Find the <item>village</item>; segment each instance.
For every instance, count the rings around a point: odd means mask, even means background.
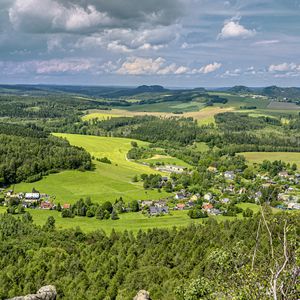
[[[286,210],[300,210],[300,191],[299,186],[300,178],[300,174],[295,172],[281,171],[272,178],[265,174],[257,174],[253,179],[245,181],[241,180],[241,170],[232,171],[218,172],[217,168],[211,166],[207,169],[220,181],[212,188],[203,193],[194,193],[187,188],[180,188],[176,180],[176,175],[187,173],[191,174],[185,167],[175,166],[162,166],[163,170],[168,176],[156,176],[155,187],[161,189],[167,188],[167,186],[172,189],[170,196],[156,200],[136,200],[138,204],[138,211],[149,217],[168,215],[174,211],[184,210],[197,212],[201,211],[201,214],[196,214],[188,213],[191,218],[198,218],[193,216],[206,217],[210,215],[215,216],[219,215],[230,216],[236,216],[236,214],[241,212],[235,205],[239,203],[251,203],[259,205],[265,203],[277,209]],[[62,202],[62,206],[54,197],[33,189],[31,192],[22,192],[16,193],[12,190],[6,190],[2,189],[3,196],[2,205],[6,206],[11,209],[12,214],[20,205],[23,209],[62,210],[69,210],[72,206],[71,204]],[[124,202],[121,212],[128,212],[132,211],[128,203],[128,207]],[[144,183],[148,179],[144,177]]]

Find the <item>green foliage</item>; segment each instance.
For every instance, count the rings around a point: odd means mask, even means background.
[[[6,129],[6,134],[0,134],[0,177],[3,184],[10,184],[22,181],[34,182],[41,179],[43,175],[47,175],[50,170],[57,169],[77,169],[81,168],[87,170],[91,169],[91,159],[89,154],[81,148],[71,146],[67,141],[56,137],[50,136],[36,127],[19,126],[17,130],[15,125],[10,125],[6,124],[4,127],[0,126],[0,132]],[[24,133],[21,132],[24,128]]]
[[[230,222],[219,222],[209,219],[202,225],[178,229],[153,229],[146,232],[139,231],[135,237],[131,232],[118,233],[113,230],[109,236],[100,231],[85,234],[79,229],[57,230],[52,226],[50,231],[32,224],[26,213],[20,218],[9,215],[0,215],[0,249],[1,253],[0,264],[0,298],[5,299],[34,292],[43,285],[52,284],[56,286],[59,299],[118,299],[131,300],[140,289],[147,289],[153,299],[179,300],[214,299],[272,299],[269,293],[271,272],[284,263],[283,250],[284,224],[288,224],[287,238],[287,252],[289,258],[283,272],[279,274],[277,293],[278,299],[297,299],[299,292],[299,280],[294,275],[300,263],[296,260],[299,246],[299,215],[282,213],[275,215],[265,212],[265,217],[273,238],[273,258],[270,251],[269,233],[260,215]],[[257,250],[252,267],[253,255],[255,246]],[[256,237],[260,222],[261,224],[257,242]],[[53,224],[49,219],[46,224]],[[281,291],[285,294],[283,298]]]
[[[208,216],[207,212],[203,211],[199,208],[196,208],[192,209],[188,211],[188,215],[191,219],[208,218]]]

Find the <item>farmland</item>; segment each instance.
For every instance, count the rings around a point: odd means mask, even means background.
[[[113,201],[117,198],[123,197],[124,201],[128,201],[136,199],[154,199],[166,196],[164,192],[159,193],[155,190],[145,191],[140,183],[132,183],[131,180],[135,175],[145,173],[153,173],[154,171],[150,168],[127,160],[126,155],[131,146],[131,139],[100,137],[63,134],[56,135],[68,139],[71,144],[85,148],[89,152],[96,158],[108,157],[112,162],[112,164],[105,164],[94,160],[95,170],[86,172],[76,171],[66,171],[56,174],[52,174],[35,183],[22,183],[15,185],[15,191],[29,191],[35,188],[56,198],[55,202],[67,203],[73,203],[82,197],[90,196],[94,202]],[[136,141],[140,145],[146,145],[147,143]]]
[[[296,163],[299,169],[300,165],[300,153],[274,152],[245,152],[240,154],[244,155],[248,162],[253,163],[260,163],[266,160],[272,161],[279,160],[280,160],[291,164]]]

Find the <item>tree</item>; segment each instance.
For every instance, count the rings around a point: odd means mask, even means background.
[[[138,212],[139,210],[139,204],[137,200],[134,200],[130,202],[130,208],[132,212]]]
[[[109,201],[107,201],[103,203],[102,206],[102,208],[105,212],[105,210],[109,212],[111,214],[113,210],[113,206],[111,202]]]
[[[111,219],[114,220],[118,220],[119,218],[119,217],[116,211],[114,209],[113,212],[111,214]]]
[[[103,220],[105,215],[105,213],[104,209],[100,206],[99,206],[96,211],[96,218],[100,220]]]
[[[55,220],[53,216],[49,216],[44,226],[43,225],[44,230],[49,231],[51,231],[55,229]]]
[[[252,217],[253,215],[253,210],[249,209],[251,208],[245,208],[247,209],[243,211],[243,217]]]
[[[138,147],[138,145],[136,141],[131,141],[131,146],[134,148]]]
[[[138,182],[138,176],[136,175],[132,178],[132,182],[135,182],[133,183]]]

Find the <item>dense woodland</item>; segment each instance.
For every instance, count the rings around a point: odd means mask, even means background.
[[[263,216],[259,215],[249,219],[223,222],[219,223],[212,219],[205,220],[205,225],[192,225],[187,228],[164,230],[153,229],[146,232],[141,231],[135,236],[129,232],[119,233],[113,232],[107,236],[102,230],[89,234],[84,234],[80,229],[56,231],[54,218],[49,217],[42,228],[33,225],[30,214],[26,213],[20,218],[4,215],[0,216],[0,270],[0,299],[33,292],[45,284],[52,284],[56,286],[60,299],[131,299],[142,288],[150,292],[153,299],[181,299],[185,300],[196,299],[273,299],[284,299],[295,300],[299,298],[299,275],[300,266],[296,256],[299,249],[300,224],[298,216],[291,214],[272,215],[266,209]]]
[[[34,126],[29,125],[25,126],[20,125],[0,124],[0,184],[5,185],[25,181],[31,182],[39,180],[44,175],[66,169],[73,169],[90,170],[92,166],[90,155],[83,149],[71,146],[68,141],[55,137]]]

